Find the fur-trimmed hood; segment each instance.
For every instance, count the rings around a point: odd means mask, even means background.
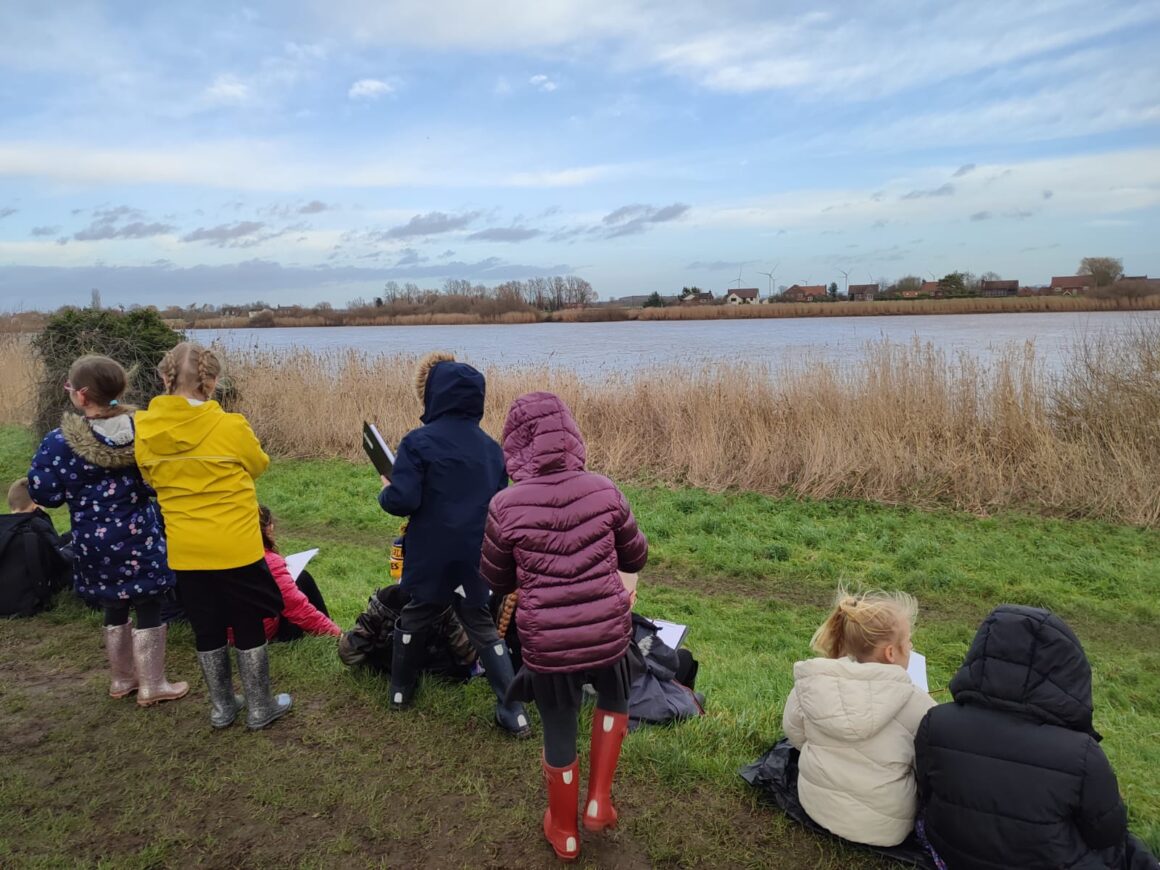
[[[439,362],[455,362],[455,357],[451,352],[437,351],[429,354],[420,360],[416,368],[415,377],[415,394],[421,406],[426,407],[426,393],[428,382],[431,372]]]
[[[78,457],[93,465],[109,469],[127,468],[135,465],[134,434],[131,414],[123,414],[115,417],[90,420],[78,414],[66,413],[61,420],[61,434],[68,445]]]
[[[416,372],[416,391],[423,404],[422,422],[431,423],[445,416],[457,417],[478,422],[483,417],[486,389],[484,375],[469,365],[456,361],[452,355],[447,353],[432,353],[422,360]]]

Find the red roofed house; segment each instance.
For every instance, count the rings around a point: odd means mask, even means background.
[[[925,296],[931,298],[937,298],[943,296],[941,284],[936,280],[934,281],[923,281],[921,286],[915,294],[917,296]],[[908,297],[905,291],[902,295],[906,298],[915,298],[913,297]]]
[[[747,304],[753,304],[758,301],[759,291],[757,288],[739,288],[730,290],[724,295],[724,301],[728,304],[734,305]]]
[[[1052,278],[1050,287],[1052,293],[1059,295],[1074,296],[1081,292],[1085,292],[1092,288],[1094,282],[1090,275],[1080,275],[1076,276],[1057,276]]]
[[[795,302],[802,302],[823,301],[828,298],[827,288],[823,285],[808,285],[804,286],[795,284],[787,289],[784,294],[784,298],[788,301]]]
[[[980,287],[980,295],[984,297],[995,297],[1014,296],[1018,295],[1019,289],[1019,282],[1016,280],[982,280]]]
[[[851,301],[873,301],[879,291],[879,286],[876,284],[854,284],[849,286],[847,291],[848,297]]]

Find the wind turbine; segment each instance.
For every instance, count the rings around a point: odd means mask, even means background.
[[[740,288],[742,281],[742,274],[743,264],[740,264],[738,277],[735,281],[729,283],[735,283],[737,289],[741,289]]]
[[[845,285],[844,292],[847,297],[848,295],[848,282],[849,272],[845,270],[839,269],[837,270],[844,275],[844,281]]]
[[[762,272],[758,271],[758,274],[767,276],[769,283],[769,296],[773,297],[774,282],[774,278],[776,271],[780,264],[779,260],[770,272]]]

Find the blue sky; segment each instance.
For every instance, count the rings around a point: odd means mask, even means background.
[[[447,277],[493,282],[549,274],[578,274],[604,298],[695,284],[720,291],[737,277],[764,290],[776,265],[776,284],[857,281],[967,269],[1038,283],[1073,271],[1083,255],[1120,256],[1130,274],[1160,274],[1160,3],[1075,0],[852,2],[489,0],[294,0],[252,4],[5,1],[0,7],[0,308],[8,310],[84,302],[96,286],[107,303],[333,302],[373,296],[387,279],[436,287]]]

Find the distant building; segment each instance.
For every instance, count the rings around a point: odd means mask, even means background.
[[[712,304],[715,300],[711,290],[706,292],[697,292],[683,295],[679,298],[681,303],[695,305]]]
[[[984,297],[997,297],[1016,296],[1019,292],[1019,282],[1016,280],[983,280],[980,285],[980,295]]]
[[[918,296],[925,296],[931,298],[938,298],[944,295],[940,281],[923,281],[921,286],[913,297],[906,296],[907,290],[902,293],[904,298],[915,298]]]
[[[724,297],[724,302],[731,305],[754,304],[758,301],[760,291],[756,288],[738,288],[729,290]]]
[[[1052,278],[1050,288],[1052,293],[1059,295],[1074,296],[1091,289],[1093,285],[1092,275],[1079,275],[1077,276],[1056,276]]]
[[[795,284],[788,288],[784,293],[784,297],[787,301],[796,302],[806,302],[823,301],[828,299],[828,292],[825,285],[799,285]]]
[[[878,284],[854,284],[849,286],[847,291],[848,297],[851,301],[873,301],[880,290]]]

